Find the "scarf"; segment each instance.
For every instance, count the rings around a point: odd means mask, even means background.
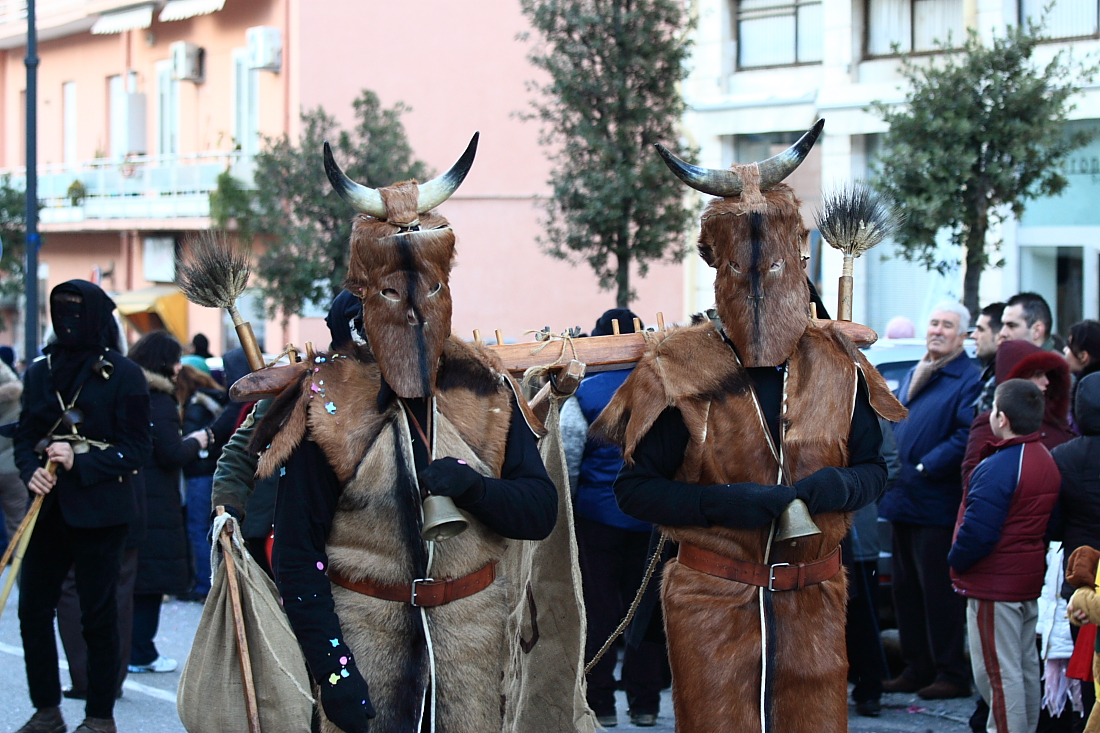
[[[907,397],[907,402],[912,401],[921,390],[928,383],[935,373],[959,356],[963,351],[964,347],[960,346],[955,350],[939,358],[930,359],[927,353],[915,367],[911,380]]]

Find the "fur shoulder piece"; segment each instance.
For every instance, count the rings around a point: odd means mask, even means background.
[[[669,329],[665,332],[647,336],[649,344],[639,363],[589,430],[591,436],[619,446],[628,462],[635,447],[665,409],[691,399],[712,399],[728,393],[742,392],[748,386],[747,375],[739,365],[713,322],[704,322],[693,325]]]
[[[177,392],[175,386],[171,380],[161,375],[142,368],[144,374],[150,390],[169,394],[174,397]]]
[[[843,350],[851,360],[855,362],[864,378],[868,390],[870,404],[879,416],[891,422],[898,422],[906,418],[908,411],[898,400],[876,368],[870,364],[864,353],[842,332],[830,324],[824,328],[810,327],[806,333],[818,333],[830,340]]]
[[[548,432],[531,409],[520,388],[495,353],[483,343],[467,343],[453,335],[445,342],[443,354],[444,363],[440,371],[437,387],[442,393],[458,389],[466,389],[480,396],[485,396],[506,389],[511,392],[525,419],[528,426],[537,438],[541,438]]]

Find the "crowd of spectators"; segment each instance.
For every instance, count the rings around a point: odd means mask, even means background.
[[[901,382],[895,394],[910,412],[895,428],[900,473],[879,502],[879,514],[892,527],[893,595],[903,665],[899,674],[881,685],[885,692],[913,693],[930,700],[970,696],[973,683],[981,697],[970,726],[976,731],[997,732],[1079,730],[1094,703],[1093,686],[1065,678],[1069,667],[1049,639],[1070,633],[1063,608],[1073,589],[1061,583],[1062,567],[1048,573],[1049,563],[1061,564],[1079,545],[1100,546],[1100,458],[1088,441],[1100,431],[1100,377],[1089,376],[1100,369],[1100,323],[1085,320],[1073,326],[1064,341],[1053,332],[1050,306],[1036,293],[1019,293],[1005,302],[985,305],[970,328],[971,312],[955,301],[934,306],[926,325],[927,352]],[[1051,608],[1045,626],[1037,631],[1041,595]],[[963,347],[968,334],[975,340],[973,357]],[[877,706],[862,706],[861,714],[877,715]]]

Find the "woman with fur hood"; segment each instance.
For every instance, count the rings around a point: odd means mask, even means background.
[[[206,431],[196,431],[182,438],[179,406],[176,397],[175,378],[180,368],[181,347],[178,341],[166,332],[157,331],[144,335],[130,351],[129,358],[142,368],[149,386],[150,420],[152,448],[143,465],[147,503],[147,532],[139,551],[139,564],[134,594],[133,637],[129,669],[130,673],[174,671],[176,662],[159,654],[153,641],[158,625],[163,594],[182,594],[190,591],[192,569],[180,502],[181,467],[194,459],[207,444]]]
[[[28,503],[28,491],[15,464],[12,438],[0,437],[0,509],[3,513],[6,538],[12,538],[26,512]],[[22,383],[15,373],[4,363],[0,363],[0,425],[5,425],[19,421],[20,403],[23,391]]]
[[[1015,378],[1029,379],[1034,382],[1043,390],[1046,402],[1046,409],[1040,431],[1042,435],[1042,443],[1049,451],[1075,437],[1068,421],[1071,385],[1069,365],[1064,358],[1056,353],[1043,350],[1027,341],[1017,340],[1003,342],[998,349],[996,359],[996,385]],[[971,473],[980,461],[982,449],[996,440],[989,423],[989,411],[976,416],[972,424],[962,468],[963,486],[967,484]]]

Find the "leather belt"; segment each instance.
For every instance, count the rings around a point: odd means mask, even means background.
[[[495,568],[498,561],[494,560],[477,571],[456,579],[449,578],[438,580],[429,578],[413,580],[411,584],[384,584],[367,578],[357,581],[350,581],[331,568],[328,573],[330,581],[340,586],[359,593],[384,600],[409,603],[416,607],[437,607],[470,596],[486,588],[495,581]]]
[[[823,559],[806,563],[780,563],[769,565],[734,559],[687,543],[681,542],[677,558],[680,563],[695,570],[717,577],[766,588],[770,591],[784,591],[801,589],[807,586],[820,583],[836,575],[842,565],[839,547]]]

